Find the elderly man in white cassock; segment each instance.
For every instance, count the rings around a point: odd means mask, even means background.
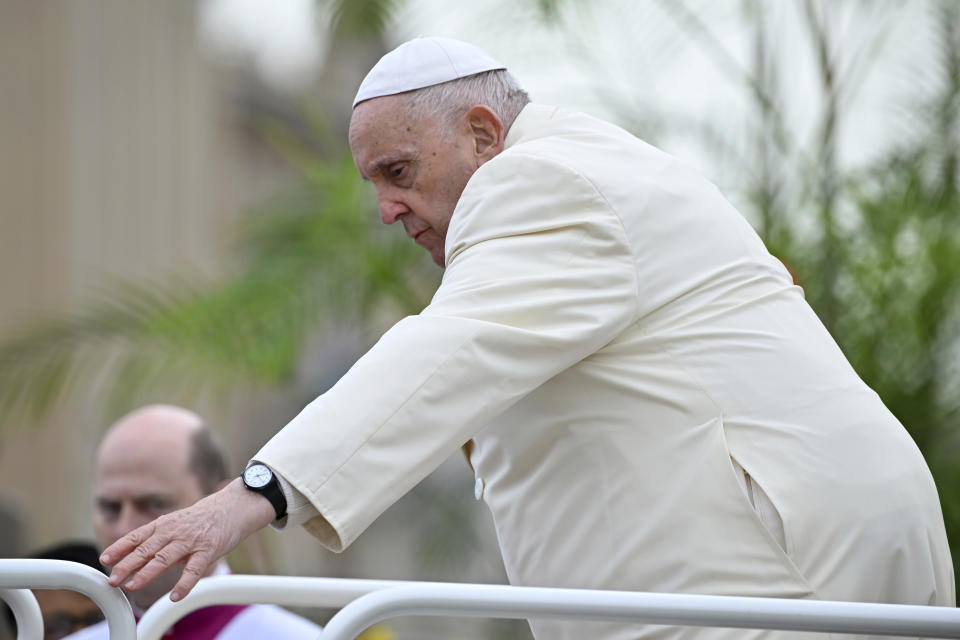
[[[492,512],[508,576],[517,585],[940,605],[955,605],[953,570],[937,492],[925,461],[904,428],[853,370],[781,264],[713,185],[684,164],[609,123],[575,112],[531,102],[505,67],[471,44],[442,38],[418,38],[385,55],[364,79],[355,100],[348,138],[359,173],[376,188],[382,222],[400,225],[446,272],[428,308],[397,323],[333,388],[310,404],[257,454],[244,476],[203,501],[144,526],[107,549],[102,561],[113,566],[111,582],[135,592],[173,562],[187,563],[172,598],[182,598],[213,563],[257,528],[301,524],[331,550],[343,550],[382,512],[462,445],[476,482],[476,494]],[[794,633],[532,620],[538,639],[715,638],[793,638]]]

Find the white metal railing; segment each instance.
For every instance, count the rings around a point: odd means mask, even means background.
[[[604,620],[636,623],[830,632],[854,634],[949,638],[960,638],[960,608],[803,600],[524,587],[490,585],[236,575],[204,578],[185,599],[175,604],[165,597],[152,606],[135,627],[129,604],[119,589],[110,588],[104,575],[83,565],[48,560],[0,560],[0,596],[12,603],[15,613],[19,610],[28,627],[21,640],[39,639],[39,612],[32,594],[23,593],[26,588],[70,588],[90,596],[104,611],[113,640],[158,640],[174,622],[196,609],[217,604],[269,603],[298,606],[341,608],[329,622],[317,640],[352,640],[369,626],[391,617],[413,615]]]
[[[391,617],[413,615],[475,616],[525,618],[581,619],[692,626],[747,628],[946,638],[960,638],[960,612],[957,608],[763,598],[563,589],[461,584],[429,585],[411,584],[367,594],[347,605],[330,620],[318,640],[351,640],[371,625]]]
[[[214,604],[243,604],[261,602],[299,606],[343,607],[328,623],[318,640],[352,640],[370,626],[391,617],[418,615],[523,618],[585,619],[657,624],[772,629],[921,637],[960,638],[960,610],[954,608],[743,597],[648,593],[467,584],[281,577],[277,576],[222,576],[203,579],[185,599],[175,604],[164,598],[148,610],[139,623],[139,640],[158,640],[175,621],[194,610]]]
[[[0,593],[5,599],[8,594],[26,589],[67,589],[77,591],[87,596],[101,608],[109,625],[110,639],[115,640],[134,640],[136,636],[136,623],[129,602],[120,590],[109,586],[106,576],[96,570],[82,564],[57,560],[27,559],[0,559],[0,589],[12,590]],[[39,621],[39,636],[29,628],[26,633],[34,633],[34,638],[42,638],[42,622],[39,618],[39,607],[34,614],[27,613],[29,626]],[[22,610],[32,609],[29,604],[24,608],[24,598],[22,594],[12,596]],[[18,638],[31,638],[18,632]],[[34,607],[37,602],[30,594]]]
[[[43,636],[43,624],[41,612],[35,597],[30,589],[0,589],[0,598],[8,604],[12,610],[17,627],[17,634],[18,640],[40,640]]]

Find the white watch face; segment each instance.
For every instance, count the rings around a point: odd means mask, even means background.
[[[265,486],[272,479],[272,473],[269,468],[261,464],[255,464],[245,469],[243,476],[246,484],[253,488],[260,488]]]

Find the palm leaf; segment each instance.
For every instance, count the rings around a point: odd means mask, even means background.
[[[148,388],[223,393],[239,384],[278,385],[291,382],[308,339],[330,318],[344,317],[363,322],[376,311],[389,319],[421,310],[439,273],[426,265],[424,254],[396,229],[383,229],[373,211],[370,189],[361,182],[348,156],[329,161],[301,158],[303,179],[297,187],[252,212],[237,231],[236,269],[231,277],[219,282],[180,275],[150,282],[119,282],[104,288],[77,311],[41,319],[20,330],[0,346],[0,416],[24,411],[34,418],[50,410],[80,388],[92,393],[100,389],[117,401]]]

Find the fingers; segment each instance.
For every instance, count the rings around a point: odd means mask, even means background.
[[[105,550],[100,559],[105,565],[116,564],[111,571],[108,584],[115,587],[124,583],[128,577],[149,562],[157,552],[165,545],[166,541],[156,536],[156,520],[127,534]]]
[[[126,556],[147,538],[152,535],[155,529],[156,522],[154,521],[138,528],[130,532],[116,541],[105,549],[100,556],[100,562],[105,566],[110,566],[119,559]]]
[[[122,586],[128,591],[137,591],[172,566],[188,558],[181,577],[170,596],[173,601],[180,600],[188,594],[207,570],[215,558],[212,553],[194,550],[182,542],[174,541],[168,543],[167,538],[157,533],[154,522],[129,534],[110,547],[103,554],[112,557],[120,557],[114,547],[123,544],[117,548],[122,550],[136,544],[125,558],[119,561],[113,569],[108,581],[111,586]],[[142,531],[147,527],[152,527],[149,531]]]
[[[215,561],[237,546],[244,537],[268,524],[275,515],[268,501],[246,489],[238,479],[223,489],[202,499],[190,507],[161,516],[156,520],[129,533],[107,548],[101,556],[102,564],[113,567],[108,583],[115,587],[123,585],[128,591],[136,591],[174,565],[185,564],[183,572],[171,595],[174,600],[184,598]]]
[[[187,548],[184,544],[170,543],[157,550],[147,562],[137,571],[125,582],[124,587],[127,591],[136,591],[151,581],[167,569],[181,561],[189,553]],[[138,548],[132,555],[136,554],[140,549],[144,549],[146,545]],[[144,554],[150,553],[144,550]]]
[[[210,557],[200,553],[197,553],[191,556],[184,569],[180,579],[171,592],[170,596],[171,600],[175,602],[180,600],[188,594],[198,582],[208,569],[211,559]]]

